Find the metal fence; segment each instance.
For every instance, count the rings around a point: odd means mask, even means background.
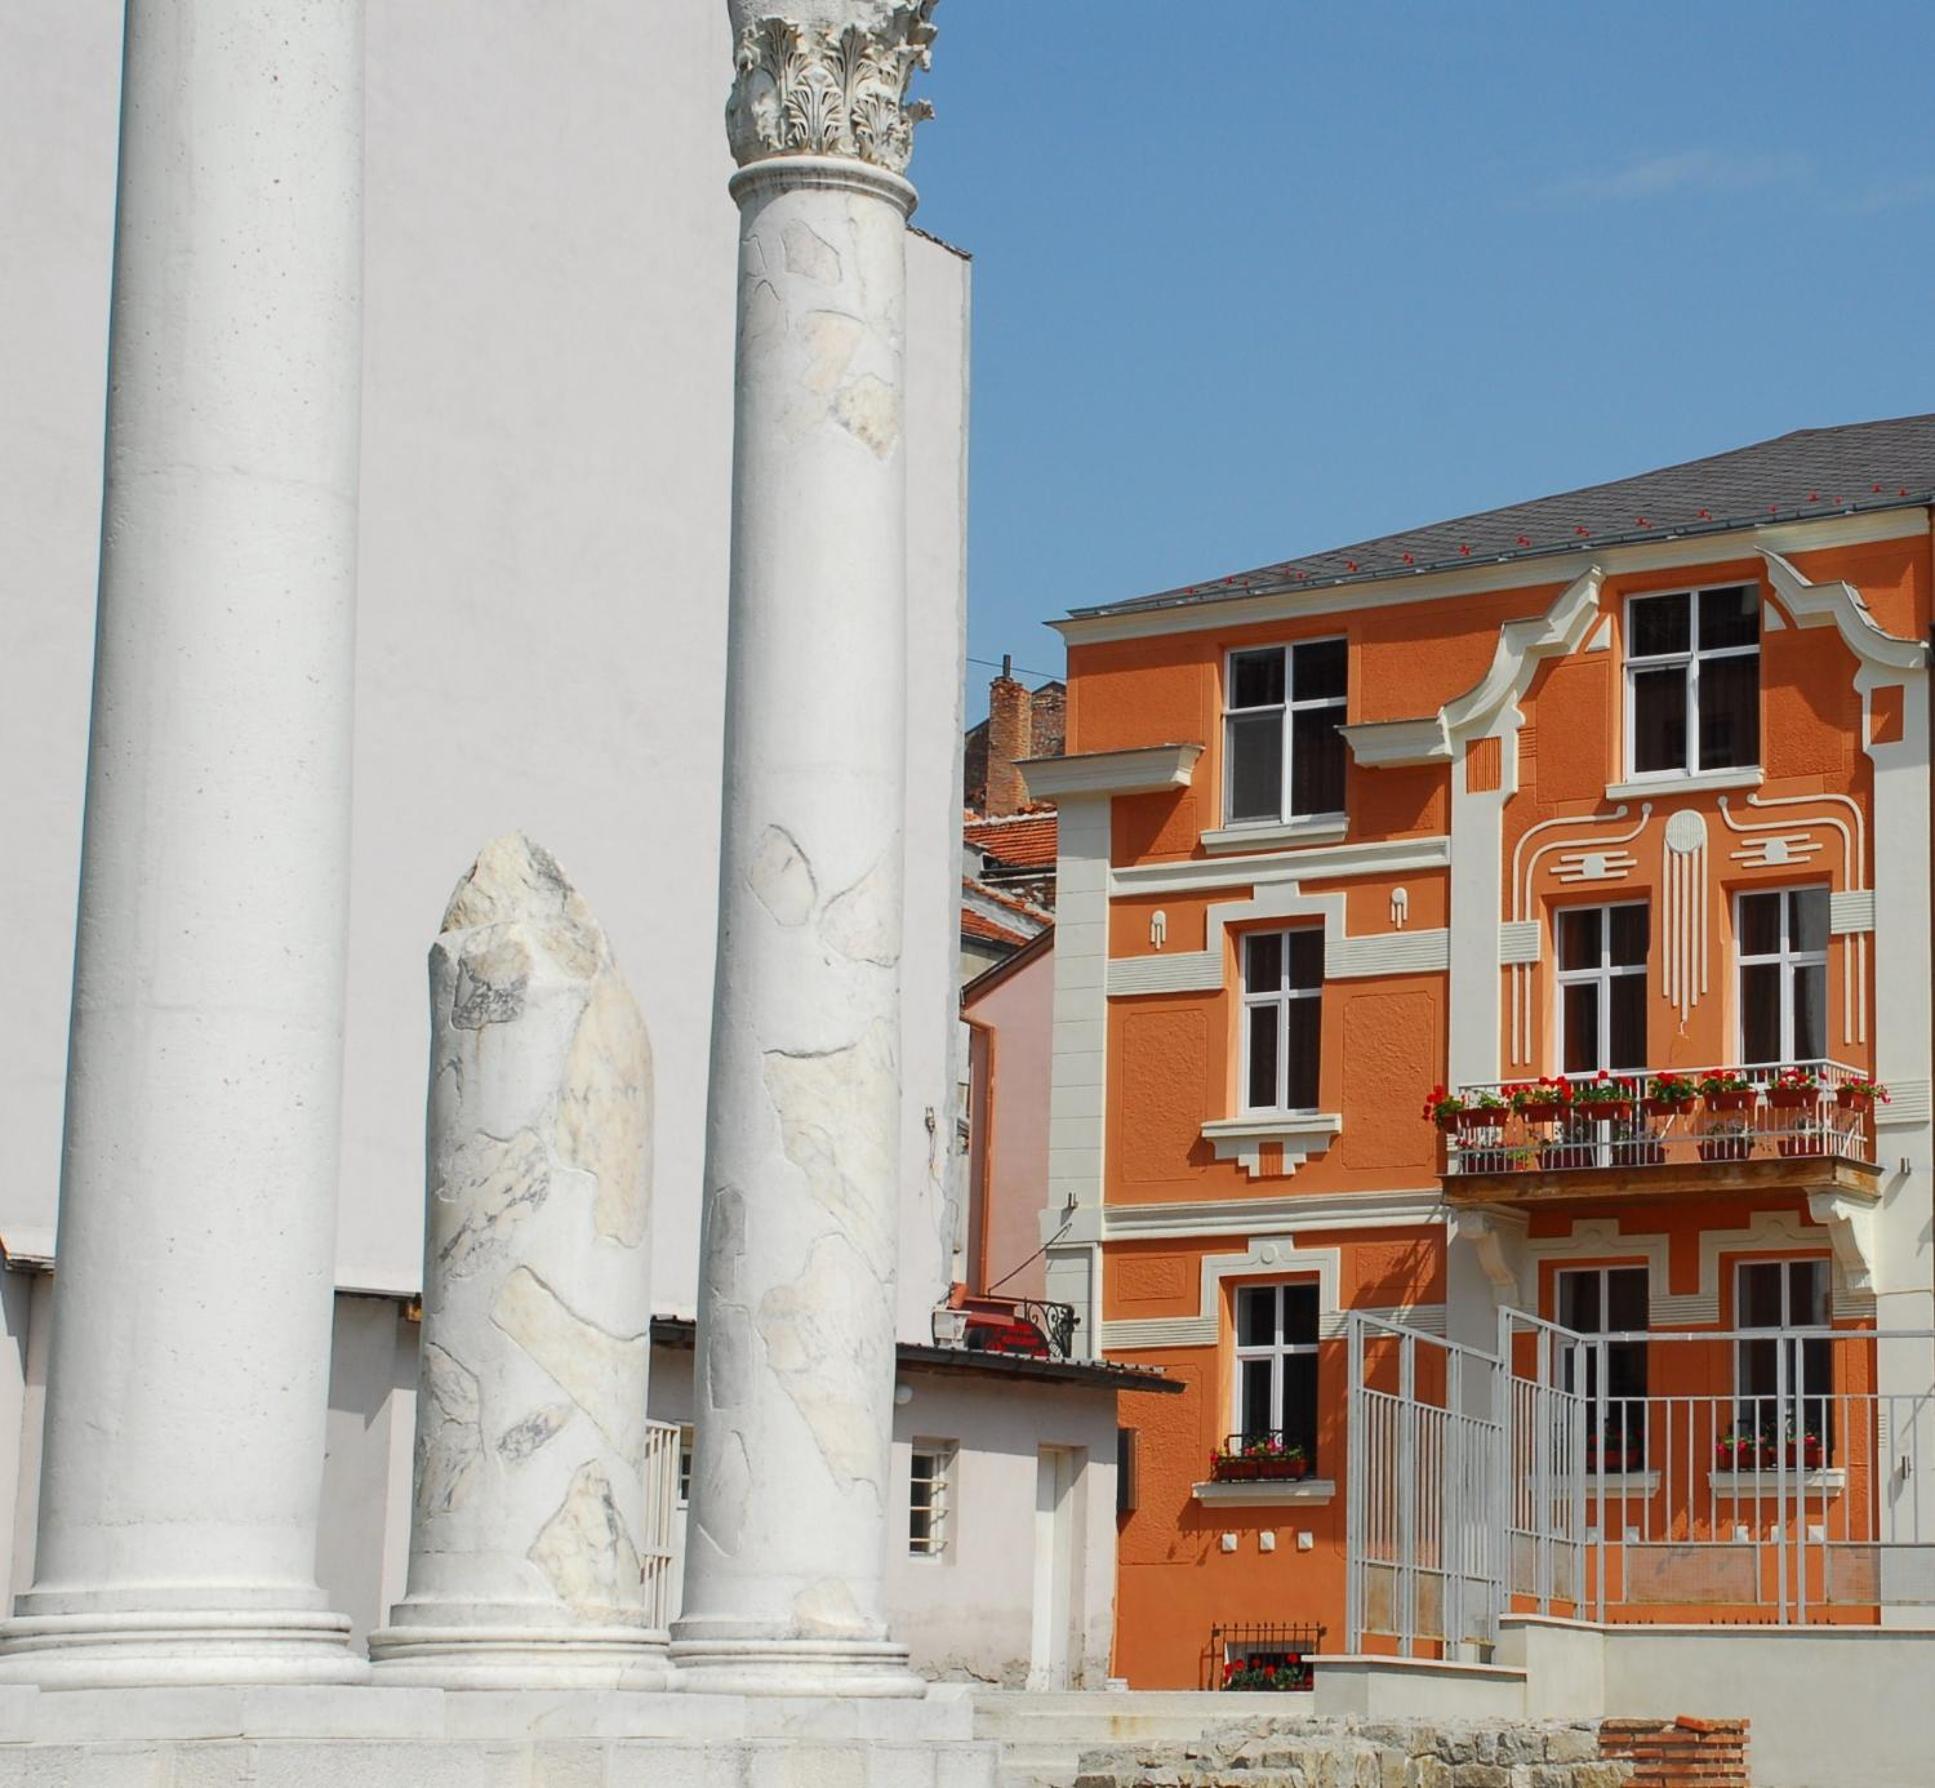
[[[1935,1332],[1791,1328],[1580,1334],[1520,1312],[1502,1313],[1497,1354],[1487,1354],[1354,1312],[1351,1318],[1348,1514],[1349,1649],[1375,1636],[1415,1656],[1495,1640],[1499,1615],[1514,1610],[1596,1619],[1799,1624],[1878,1619],[1880,1609],[1935,1607]],[[1638,1377],[1645,1394],[1617,1391]]]

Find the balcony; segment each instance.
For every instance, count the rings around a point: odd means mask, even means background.
[[[965,1285],[952,1286],[948,1301],[933,1312],[934,1343],[974,1351],[1058,1361],[1072,1358],[1076,1313],[1073,1306],[1041,1300],[1014,1299],[969,1293]]]
[[[1819,1060],[1738,1068],[1675,1069],[1557,1081],[1484,1083],[1460,1087],[1434,1103],[1441,1134],[1440,1173],[1452,1203],[1489,1203],[1744,1190],[1801,1190],[1874,1196],[1880,1186],[1873,1137],[1874,1104],[1887,1095],[1860,1071],[1836,1062]]]

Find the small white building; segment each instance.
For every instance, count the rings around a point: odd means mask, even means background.
[[[650,1024],[656,1055],[655,1279],[674,1344],[654,1349],[653,1416],[687,1420],[690,1358],[675,1341],[694,1308],[719,825],[736,218],[717,113],[731,59],[725,10],[590,0],[566,13],[485,7],[463,18],[372,0],[367,25],[366,277],[352,905],[336,1315],[320,1581],[364,1633],[400,1595],[407,1547],[423,1194],[424,957],[449,890],[486,839],[519,827],[557,853],[598,913]],[[1107,1671],[1113,1588],[1115,1380],[1108,1369],[935,1358],[930,1314],[956,1277],[963,1234],[955,1106],[970,264],[962,253],[918,232],[909,242],[909,709],[899,1333],[904,1346],[898,1493],[919,1462],[931,1533],[895,1562],[899,1629],[930,1673],[1095,1682]],[[0,413],[0,827],[21,844],[6,875],[15,967],[0,1045],[0,1230],[9,1270],[0,1276],[0,1532],[14,1536],[0,1588],[24,1587],[32,1564],[89,698],[122,6],[116,0],[0,15],[0,155],[16,170],[1,220],[17,274],[0,297],[9,399]]]

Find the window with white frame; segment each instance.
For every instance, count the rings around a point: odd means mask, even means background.
[[[1278,1284],[1242,1286],[1236,1292],[1236,1431],[1247,1444],[1278,1435],[1287,1448],[1300,1447],[1314,1472],[1316,1462],[1318,1370],[1318,1285],[1313,1279]]]
[[[1567,1345],[1562,1356],[1562,1389],[1586,1398],[1588,1435],[1599,1435],[1601,1359],[1604,1363],[1606,1450],[1598,1464],[1605,1470],[1644,1469],[1644,1437],[1648,1375],[1648,1343],[1643,1339]],[[1643,1266],[1565,1268],[1556,1274],[1558,1325],[1579,1335],[1644,1334],[1649,1324],[1649,1270]]]
[[[681,1506],[688,1505],[690,1498],[690,1488],[696,1444],[695,1428],[688,1424],[679,1428],[676,1501]]]
[[[1315,1111],[1318,1101],[1324,944],[1321,928],[1307,927],[1289,931],[1247,934],[1243,939],[1244,1104],[1248,1111]]]
[[[1829,890],[1819,886],[1740,893],[1736,902],[1736,956],[1738,967],[1741,1059],[1750,1065],[1823,1060],[1827,1050],[1827,950],[1830,926]]]
[[[1759,763],[1760,595],[1757,586],[1745,585],[1632,597],[1626,610],[1626,724],[1630,774],[1636,777],[1751,767]]]
[[[1737,1427],[1763,1441],[1796,1441],[1812,1434],[1824,1449],[1831,1446],[1832,1386],[1832,1343],[1827,1337],[1784,1334],[1763,1339],[1743,1338],[1736,1342]],[[1736,1326],[1741,1330],[1826,1329],[1830,1323],[1830,1267],[1824,1257],[1739,1262],[1736,1269]]]
[[[1606,906],[1562,909],[1556,914],[1559,1007],[1560,1069],[1566,1074],[1633,1071],[1645,1066],[1647,963],[1650,931],[1649,907],[1642,902]]]
[[[1344,810],[1346,745],[1341,729],[1347,716],[1348,642],[1330,638],[1289,646],[1232,652],[1229,656],[1225,729],[1225,809],[1229,824],[1257,823],[1342,815]]]
[[[952,1441],[916,1440],[911,1447],[908,1543],[910,1555],[936,1557],[944,1555],[951,1536],[953,1508],[952,1481],[957,1448]]]

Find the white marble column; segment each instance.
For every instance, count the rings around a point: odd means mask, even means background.
[[[488,845],[453,895],[430,959],[431,1033],[424,1284],[409,1577],[406,1598],[369,1642],[378,1680],[458,1687],[664,1687],[666,1636],[644,1593],[646,1558],[675,1493],[675,1459],[660,1445],[650,1532],[647,1523],[651,1070],[645,1027],[596,920],[549,854],[516,834]]]
[[[54,1684],[346,1680],[362,1672],[315,1584],[315,1559],[331,1327],[346,910],[358,439],[362,38],[360,0],[128,0],[126,22],[98,620],[36,1580],[4,1630],[2,1674]]]
[[[905,654],[904,225],[916,197],[904,178],[918,106],[905,100],[908,79],[926,61],[933,1],[798,0],[775,18],[755,0],[733,0],[737,77],[727,114],[742,218],[723,840],[696,1378],[697,1444],[683,1609],[672,1644],[684,1688],[758,1693],[917,1694],[922,1688],[888,1634],[883,1599],[894,1369],[899,1101],[897,984],[901,925]]]

